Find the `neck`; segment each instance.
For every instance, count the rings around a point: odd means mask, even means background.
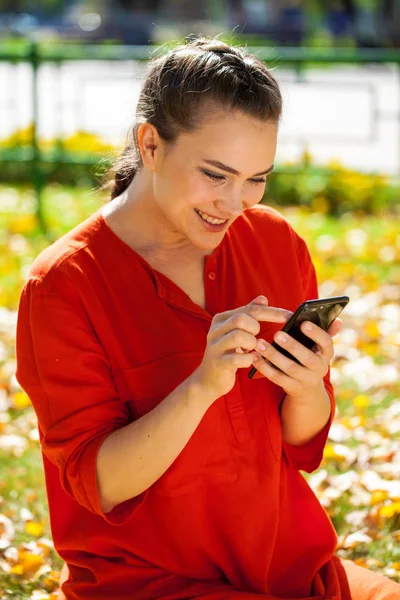
[[[197,260],[213,251],[203,251],[195,247],[188,239],[178,232],[171,231],[169,224],[162,213],[158,208],[149,185],[146,185],[145,177],[139,171],[135,176],[129,187],[120,195],[105,205],[103,209],[103,215],[113,221],[124,240],[139,253],[155,260],[169,260],[173,259],[189,261]]]

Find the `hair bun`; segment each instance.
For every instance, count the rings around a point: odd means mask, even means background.
[[[216,53],[232,53],[232,49],[229,45],[222,41],[214,39],[209,39],[204,37],[200,37],[193,40],[185,47],[194,47],[204,49],[204,50]]]
[[[142,124],[151,123],[156,129],[161,140],[168,145],[174,144],[182,132],[190,133],[200,126],[207,113],[217,108],[227,111],[238,110],[254,119],[278,122],[281,113],[282,99],[278,84],[263,62],[243,48],[232,46],[219,39],[200,36],[188,36],[187,43],[166,52],[164,56],[153,59],[146,78],[142,85],[136,109],[136,120],[129,136],[126,148],[112,170],[115,182],[111,198],[115,197],[123,192],[143,165],[138,138],[138,132]]]

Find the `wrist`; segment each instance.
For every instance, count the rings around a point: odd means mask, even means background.
[[[294,395],[290,394],[286,394],[284,401],[288,400],[292,404],[305,405],[309,405],[310,403],[314,403],[316,398],[324,398],[326,395],[329,398],[325,388],[324,382],[322,379],[316,386],[312,388],[308,388],[303,394],[298,394]]]
[[[214,391],[204,384],[197,370],[192,373],[187,380],[187,390],[188,400],[190,404],[201,405],[207,409],[218,397]]]

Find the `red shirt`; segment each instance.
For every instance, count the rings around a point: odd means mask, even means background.
[[[310,442],[297,448],[282,441],[279,407],[285,392],[262,376],[250,381],[247,369],[239,369],[233,390],[213,403],[173,465],[149,489],[104,514],[100,506],[96,478],[96,454],[105,437],[151,410],[200,365],[213,315],[246,304],[262,293],[269,299],[269,305],[295,310],[302,301],[317,297],[316,277],[306,245],[278,212],[260,205],[247,210],[235,221],[213,253],[205,257],[204,277],[207,311],[198,306],[177,285],[156,270],[111,231],[100,210],[43,251],[35,260],[21,295],[17,331],[17,379],[30,398],[38,417],[53,539],[56,550],[68,565],[69,577],[62,587],[67,600],[109,600],[201,598],[236,598],[235,590],[247,591],[240,598],[264,597],[307,598],[342,598],[332,556],[338,541],[332,523],[299,470],[310,472],[319,467],[335,407],[334,398],[328,375],[324,380],[333,406],[329,424]],[[280,325],[262,322],[260,335],[269,341]]]

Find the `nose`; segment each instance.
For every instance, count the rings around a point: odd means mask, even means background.
[[[215,203],[219,213],[232,217],[236,217],[240,215],[244,209],[244,204],[240,193],[231,192],[224,197],[220,199]]]

